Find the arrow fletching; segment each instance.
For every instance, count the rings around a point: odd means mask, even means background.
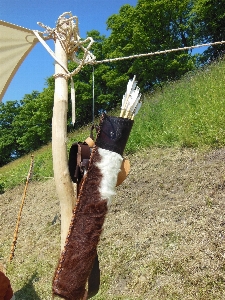
[[[136,75],[135,74],[133,80],[129,80],[127,86],[127,90],[123,97],[122,102],[120,117],[129,118],[129,119],[133,119],[135,115],[136,115],[140,108],[142,103],[141,104],[140,98],[141,100],[141,95],[139,87],[137,85],[137,81],[135,81],[136,77]]]

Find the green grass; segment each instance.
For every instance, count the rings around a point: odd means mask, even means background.
[[[224,108],[225,104],[225,91],[224,87],[225,69],[225,62],[222,60],[200,71],[186,74],[180,81],[167,83],[162,89],[159,89],[151,95],[145,95],[144,100],[145,102],[141,111],[135,120],[135,125],[127,146],[127,151],[133,152],[137,151],[140,147],[148,147],[152,146],[169,147],[173,146],[184,147],[211,147],[216,148],[224,146],[225,142],[225,132],[224,128],[225,112]]]
[[[225,61],[221,60],[216,63],[209,66],[203,70],[187,74],[180,81],[174,82],[169,82],[152,94],[144,95],[144,103],[139,113],[135,118],[135,122],[124,154],[133,153],[143,148],[150,147],[209,147],[218,148],[225,145],[225,132],[224,128],[225,114],[225,90],[224,86],[225,70]],[[30,163],[30,155],[28,155],[0,168],[0,192],[24,182],[26,178]],[[34,152],[35,160],[35,166],[34,179],[39,180],[43,180],[53,176],[51,143],[39,150]],[[68,136],[68,148],[74,141],[83,141],[89,134],[90,125],[85,127],[76,131]]]
[[[34,156],[34,172],[32,178],[34,180],[45,180],[53,177],[52,147],[50,143],[35,152],[18,159],[0,168],[0,194],[4,189],[6,190],[23,183],[26,182],[27,175],[29,168],[31,160],[31,154],[35,155]],[[85,127],[77,130],[75,134],[69,134],[67,143],[68,149],[72,144],[73,142],[80,141],[84,141],[90,133],[89,127]]]

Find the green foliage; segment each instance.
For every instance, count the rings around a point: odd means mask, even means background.
[[[16,137],[12,123],[13,123],[14,118],[18,115],[20,111],[20,107],[18,102],[16,101],[9,101],[4,104],[2,102],[0,105],[0,166],[1,166],[7,163],[11,160],[11,156],[12,154],[17,155],[18,151],[18,145],[16,141]]]
[[[196,32],[197,37],[199,38],[200,42],[214,42],[223,41],[225,38],[225,8],[224,1],[206,0],[196,0],[193,10],[195,12],[195,16],[194,21],[196,25],[197,23],[198,29]],[[205,59],[217,59],[220,55],[224,53],[225,47],[223,43],[222,45],[218,45],[213,47],[209,47],[205,53]]]
[[[118,14],[110,17],[107,22],[108,28],[112,30],[111,34],[103,46],[108,53],[107,57],[112,57],[125,56],[134,54],[154,52],[156,51],[192,45],[194,40],[194,36],[192,20],[192,2],[188,0],[184,1],[154,1],[140,0],[135,8],[128,5],[123,6]],[[197,62],[196,57],[185,51],[181,52],[175,52],[164,55],[156,55],[151,57],[135,59],[134,61],[123,61],[116,63],[116,71],[120,73],[126,74],[130,77],[136,74],[141,88],[147,91],[151,89],[155,85],[161,84],[169,79],[177,79],[186,72],[194,69]]]
[[[35,91],[30,94],[25,95],[23,99],[20,102],[16,101],[10,101],[0,105],[0,166],[1,166],[29,152],[37,149],[51,140],[51,131],[52,113],[54,90],[50,88],[46,88],[41,94]]]
[[[19,114],[15,118],[12,125],[13,125],[15,133],[17,137],[17,141],[19,148],[23,153],[27,153],[36,149],[45,144],[50,140],[51,136],[51,121],[52,117],[53,97],[53,91],[49,89],[45,89],[42,93],[33,92],[33,93],[29,95],[25,95],[22,101],[22,105]]]

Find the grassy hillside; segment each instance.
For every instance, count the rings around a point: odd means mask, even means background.
[[[222,60],[200,71],[196,71],[196,73],[188,73],[182,80],[174,82],[170,82],[152,94],[144,95],[143,100],[144,100],[143,107],[135,119],[135,123],[130,136],[126,149],[126,154],[135,152],[142,148],[151,147],[198,147],[202,148],[206,147],[215,148],[221,147],[225,145],[225,132],[224,128],[225,112],[224,108],[225,104],[225,61]],[[12,163],[0,168],[0,185],[6,189],[10,188],[23,182],[26,177],[30,162],[30,156],[28,155]],[[45,179],[53,176],[51,146],[50,144],[35,152],[35,168],[34,179],[39,180]],[[89,134],[89,125],[69,135],[68,140],[68,148],[75,141],[83,141]]]
[[[127,149],[129,151],[137,150],[140,145],[144,147],[155,146],[199,147],[222,147],[225,143],[225,132],[224,128],[225,112],[224,108],[225,102],[225,92],[224,88],[225,80],[225,61],[222,60],[200,71],[193,73],[189,73],[181,80],[177,82],[170,82],[152,95],[145,95],[145,103],[142,111],[135,121],[135,127],[132,133]]]
[[[181,81],[169,83],[152,94],[144,96],[144,104],[136,119],[126,149],[126,154],[131,162],[131,172],[125,182],[119,187],[107,218],[98,251],[102,274],[100,292],[93,300],[208,300],[225,300],[224,262],[225,214],[225,175],[224,105],[225,93],[224,89],[225,61],[220,62],[194,74],[187,74]],[[60,210],[54,184],[52,168],[51,145],[47,145],[33,154],[35,159],[33,178],[29,185],[21,222],[14,259],[11,264],[7,263],[7,272],[18,300],[50,300],[52,278],[58,261],[60,249]],[[0,259],[8,259],[18,212],[26,178],[30,163],[30,154],[9,164],[0,169],[0,183],[5,192],[0,197]],[[89,126],[69,135],[68,146],[75,141],[84,140],[89,134]]]

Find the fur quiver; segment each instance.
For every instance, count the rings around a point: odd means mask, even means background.
[[[107,214],[108,206],[115,193],[115,188],[123,159],[122,155],[124,150],[133,124],[133,120],[119,117],[110,117],[104,114],[101,119],[95,145],[91,155],[88,169],[81,186],[76,206],[74,211],[64,249],[61,256],[55,275],[53,282],[53,293],[68,300],[78,300],[90,298],[92,296],[85,291],[85,287],[96,259],[97,248],[106,214]]]

